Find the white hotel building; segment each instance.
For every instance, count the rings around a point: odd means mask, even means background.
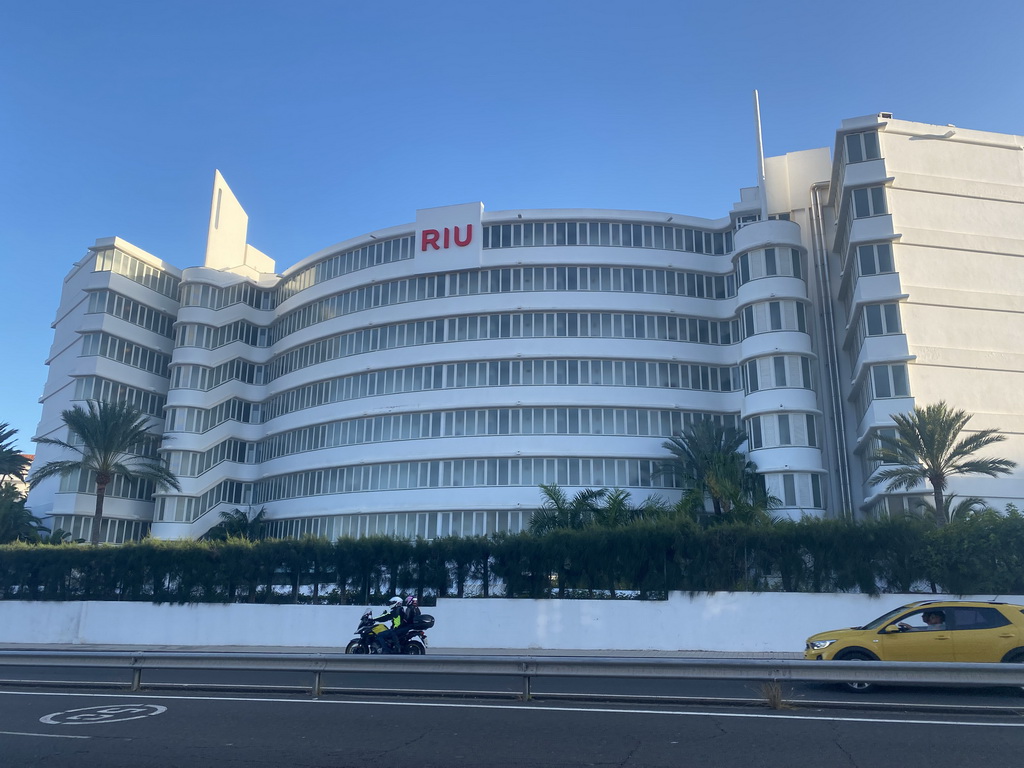
[[[181,270],[116,237],[97,241],[64,281],[37,435],[66,438],[59,413],[88,399],[125,399],[139,406],[168,438],[161,449],[183,485],[180,493],[117,484],[107,491],[103,540],[198,537],[232,507],[266,507],[273,534],[444,536],[521,530],[542,500],[537,485],[627,489],[636,503],[654,493],[674,501],[679,493],[657,469],[669,456],[662,443],[696,418],[709,417],[747,429],[750,455],[788,515],[873,516],[912,506],[926,493],[892,494],[870,484],[872,439],[899,412],[943,399],[974,414],[970,428],[999,427],[1010,438],[994,454],[1024,462],[1024,137],[899,121],[885,113],[843,121],[833,150],[815,149],[766,159],[763,180],[718,220],[644,211],[576,209],[485,212],[480,203],[419,210],[414,222],[362,235],[323,250],[284,270],[246,242],[247,217],[219,173],[215,180],[205,265]],[[56,526],[88,538],[94,501],[90,479],[42,483],[30,496],[30,508]],[[952,493],[986,498],[996,509],[1024,497],[1024,469],[1011,477],[954,479]],[[39,445],[37,463],[60,457],[50,446]]]

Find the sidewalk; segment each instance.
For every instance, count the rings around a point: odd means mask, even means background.
[[[740,652],[687,650],[667,651],[645,650],[633,650],[535,649],[456,648],[428,647],[429,655],[448,656],[528,656],[652,658],[740,658],[763,659],[802,659],[804,654],[795,652]],[[294,653],[331,654],[344,653],[344,646],[332,647],[286,646],[243,646],[119,645],[56,644],[38,645],[13,644],[0,644],[0,651],[63,651],[96,652],[106,651],[121,652],[174,652],[288,654]]]

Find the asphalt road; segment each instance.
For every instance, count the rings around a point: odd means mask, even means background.
[[[114,768],[228,767],[245,766],[417,768],[531,768],[573,766],[755,768],[759,766],[861,766],[898,763],[902,766],[1018,765],[1024,741],[1024,697],[1018,689],[885,688],[864,696],[823,684],[785,684],[781,706],[771,707],[759,683],[705,680],[596,680],[571,678],[538,680],[532,702],[516,701],[516,682],[483,676],[389,676],[352,673],[324,676],[328,693],[317,700],[299,690],[309,685],[308,675],[260,672],[147,670],[144,682],[154,686],[135,695],[127,691],[130,672],[105,669],[0,667],[0,752],[1,767]],[[422,689],[416,695],[388,693],[397,687]],[[28,685],[16,680],[51,681]],[[573,693],[572,701],[556,695]]]
[[[106,691],[53,691],[0,689],[0,761],[5,767],[158,768],[216,766],[450,768],[558,768],[571,766],[755,768],[759,767],[900,765],[911,766],[1018,765],[1024,741],[1024,721],[1017,713],[970,715],[807,707],[773,710],[766,707],[552,703],[463,699],[326,697],[316,700],[304,696],[123,694]]]

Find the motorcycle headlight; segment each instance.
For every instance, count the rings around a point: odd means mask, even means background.
[[[819,651],[824,649],[835,643],[835,639],[808,641],[807,646],[809,650]]]

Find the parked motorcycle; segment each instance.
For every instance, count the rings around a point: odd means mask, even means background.
[[[427,614],[422,614],[411,624],[402,624],[396,632],[400,642],[400,653],[410,655],[425,655],[427,646],[427,636],[425,630],[432,628],[434,624],[434,618]],[[372,609],[368,609],[362,616],[355,632],[356,637],[348,643],[345,650],[346,654],[380,654],[384,653],[381,642],[375,629],[379,626],[373,619]]]

